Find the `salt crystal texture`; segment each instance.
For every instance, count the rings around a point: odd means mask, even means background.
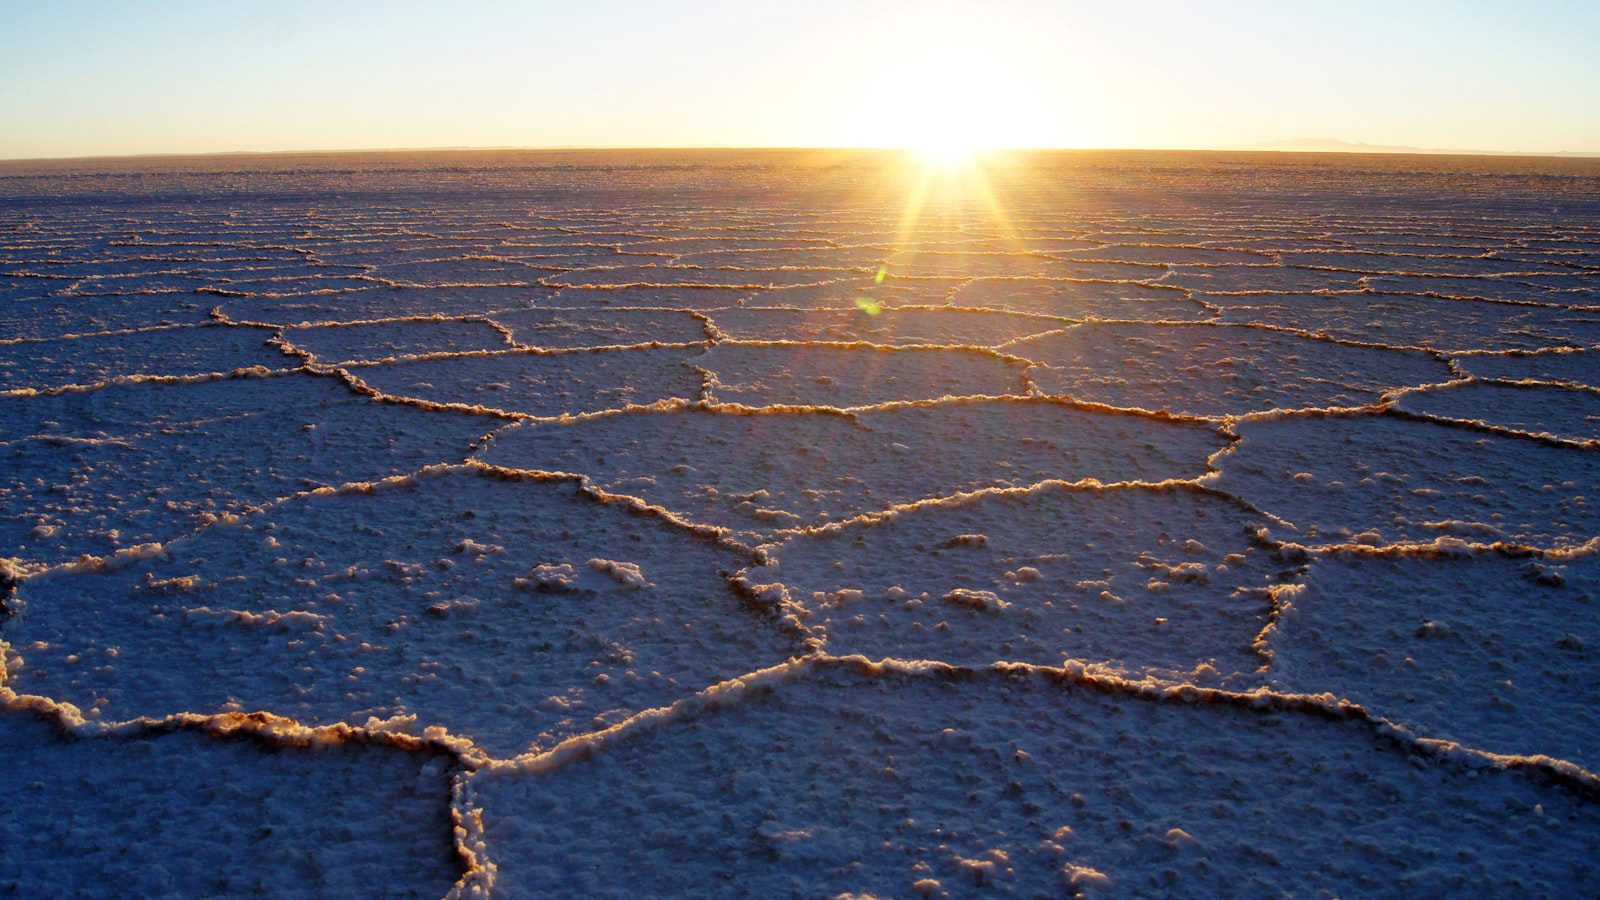
[[[1095,153],[998,156],[985,162],[988,191],[954,190],[892,152],[490,152],[0,164],[0,892],[22,896],[212,894],[509,896],[747,894],[782,896],[1592,894],[1600,831],[1600,168],[1586,160]]]

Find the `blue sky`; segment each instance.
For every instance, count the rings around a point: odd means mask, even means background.
[[[1288,138],[1327,137],[1370,143],[1486,150],[1600,150],[1600,2],[1455,3],[1105,2],[818,0],[779,4],[721,0],[397,3],[124,2],[0,1],[0,158],[132,153],[449,146],[814,146],[935,144],[950,139],[993,145],[1120,147],[1229,147]]]

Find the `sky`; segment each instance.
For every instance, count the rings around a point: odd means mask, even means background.
[[[812,0],[779,3],[754,0],[455,0],[438,4],[393,2],[0,0],[0,158],[205,152],[468,146],[887,146],[1229,148],[1303,137],[1469,151],[1600,151],[1600,4],[1594,0],[1260,2],[1256,1]]]

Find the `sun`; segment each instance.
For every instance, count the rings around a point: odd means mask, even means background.
[[[949,167],[969,164],[980,154],[995,149],[1053,146],[1064,126],[1060,116],[1049,114],[1032,79],[1003,59],[964,47],[958,52],[914,52],[900,58],[886,59],[875,82],[862,85],[855,114],[846,125],[846,145],[909,149],[930,166]]]
[[[955,87],[941,85],[930,89],[926,97],[908,98],[903,105],[910,115],[903,119],[889,123],[881,139],[881,145],[907,150],[925,167],[945,170],[974,166],[980,155],[998,149],[1016,136],[1001,127],[999,121],[984,110],[982,93],[965,86]]]

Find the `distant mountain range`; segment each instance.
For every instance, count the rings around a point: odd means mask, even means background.
[[[1600,158],[1600,152],[1577,151],[1534,152],[1522,151],[1492,151],[1431,148],[1397,145],[1384,145],[1345,141],[1334,138],[1297,138],[1242,146],[1238,149],[1295,152],[1393,153],[1465,155],[1529,156]]]

